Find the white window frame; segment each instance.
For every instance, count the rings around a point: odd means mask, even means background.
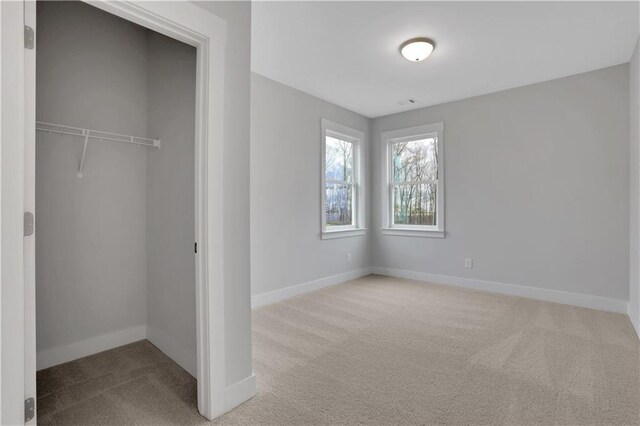
[[[431,124],[383,132],[381,133],[383,170],[382,177],[382,221],[381,232],[385,235],[420,237],[445,238],[445,196],[444,141],[444,123],[439,122]],[[432,137],[436,139],[438,154],[438,168],[436,205],[436,225],[406,225],[393,223],[393,205],[394,189],[392,161],[392,144],[424,139]]]
[[[362,131],[325,119],[321,119],[321,175],[320,184],[321,201],[320,206],[321,228],[321,239],[328,239],[359,236],[365,235],[366,231],[365,224],[365,203],[364,178],[362,162],[363,156],[363,149],[365,142],[365,135]],[[349,142],[353,144],[353,203],[352,207],[353,215],[353,224],[341,226],[327,226],[326,221],[325,203],[326,199],[326,136],[334,137]]]

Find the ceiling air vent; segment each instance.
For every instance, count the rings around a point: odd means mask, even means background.
[[[417,104],[418,102],[417,100],[413,98],[408,98],[410,99],[401,100],[397,102],[398,105],[405,106]]]

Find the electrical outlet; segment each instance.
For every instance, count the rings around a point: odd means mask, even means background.
[[[473,259],[469,258],[465,258],[464,267],[468,269],[473,268]]]
[[[352,257],[351,253],[347,253],[346,258],[347,263],[351,263],[352,259]]]

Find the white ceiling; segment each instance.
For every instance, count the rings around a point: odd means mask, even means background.
[[[279,2],[259,1],[253,3],[252,26],[252,71],[369,117],[375,117],[539,82],[628,62],[638,36],[639,14],[637,2],[315,2]],[[416,37],[429,37],[436,42],[435,51],[426,61],[412,64],[400,55],[398,49],[403,41]],[[401,107],[396,102],[414,97],[419,103]]]

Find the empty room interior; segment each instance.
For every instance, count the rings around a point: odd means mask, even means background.
[[[299,1],[105,2],[24,0],[24,75],[12,82],[6,60],[2,66],[2,90],[19,83],[27,110],[24,155],[15,158],[2,137],[2,190],[11,186],[11,164],[19,163],[24,204],[2,202],[2,353],[1,424],[56,425],[190,424],[295,425],[377,424],[640,425],[640,1],[454,1]],[[24,223],[22,277],[8,284],[8,224],[12,205]],[[13,299],[20,302],[20,362],[16,363],[8,331],[17,325]],[[1,3],[3,57],[9,52],[11,2]]]

